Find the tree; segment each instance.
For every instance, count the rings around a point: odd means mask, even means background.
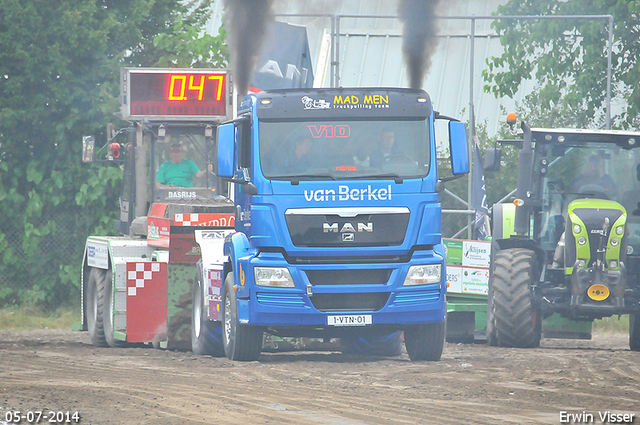
[[[202,24],[212,0],[184,2],[179,0],[85,0],[81,2],[70,0],[0,0],[0,147],[0,200],[3,215],[0,230],[0,304],[31,303],[53,306],[79,298],[79,278],[83,246],[87,235],[110,233],[117,205],[120,171],[117,167],[83,166],[80,162],[82,135],[95,134],[99,144],[106,141],[103,129],[118,108],[120,66],[153,66],[169,51],[154,46],[154,37],[173,32],[175,24],[181,20],[186,25]]]
[[[606,85],[608,22],[603,19],[572,19],[568,20],[496,20],[492,25],[501,36],[501,42],[505,50],[501,56],[487,59],[488,68],[482,73],[486,83],[485,90],[499,96],[514,96],[524,79],[535,78],[540,84],[539,102],[543,109],[552,110],[561,104],[563,108],[573,111],[576,117],[584,117],[593,125],[598,125],[603,121],[602,111],[606,97]],[[511,0],[497,9],[499,15],[594,15],[611,14],[614,19],[614,42],[612,60],[612,97],[622,99],[627,103],[618,121],[618,125],[638,127],[640,120],[640,65],[638,61],[640,56],[640,0],[595,0],[587,2],[576,0],[559,1],[551,0]],[[583,119],[573,125],[585,125]]]

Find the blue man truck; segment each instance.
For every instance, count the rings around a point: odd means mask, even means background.
[[[197,336],[196,347],[208,347],[210,352],[224,352],[231,360],[255,360],[260,356],[264,332],[281,337],[340,338],[342,347],[354,347],[371,353],[395,347],[403,338],[410,360],[439,360],[445,336],[446,288],[445,258],[441,234],[441,207],[438,194],[447,178],[438,179],[435,122],[439,117],[448,121],[452,177],[468,173],[468,149],[464,124],[435,112],[428,94],[421,90],[378,88],[329,89],[269,91],[246,96],[239,107],[237,118],[217,127],[218,176],[234,183],[232,192],[235,208],[235,232],[220,233],[196,235],[202,249],[202,290],[194,288],[194,326]],[[217,250],[223,245],[223,255]]]

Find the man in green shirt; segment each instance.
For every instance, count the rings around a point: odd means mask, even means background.
[[[193,176],[200,178],[206,176],[206,171],[198,169],[197,165],[191,160],[183,159],[183,152],[180,144],[173,144],[170,148],[170,160],[162,164],[159,168],[156,178],[156,187],[161,188],[166,186],[175,187],[193,187]]]

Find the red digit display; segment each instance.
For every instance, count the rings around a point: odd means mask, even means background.
[[[122,74],[122,114],[124,119],[182,119],[212,117],[226,117],[228,113],[227,72],[214,70],[181,69],[125,68]]]

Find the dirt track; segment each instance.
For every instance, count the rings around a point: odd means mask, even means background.
[[[640,423],[640,353],[628,351],[627,334],[595,335],[593,341],[543,340],[542,348],[529,350],[496,348],[483,345],[446,344],[442,360],[436,363],[411,363],[406,354],[396,358],[354,357],[331,351],[263,353],[259,362],[240,363],[218,358],[196,356],[191,353],[141,348],[112,349],[92,347],[87,333],[68,331],[0,332],[0,424],[4,425],[7,410],[34,411],[79,411],[82,424],[341,424],[349,425],[376,424],[542,423],[561,424],[561,412],[592,414],[596,423],[600,423],[598,412],[634,413],[634,423]]]

